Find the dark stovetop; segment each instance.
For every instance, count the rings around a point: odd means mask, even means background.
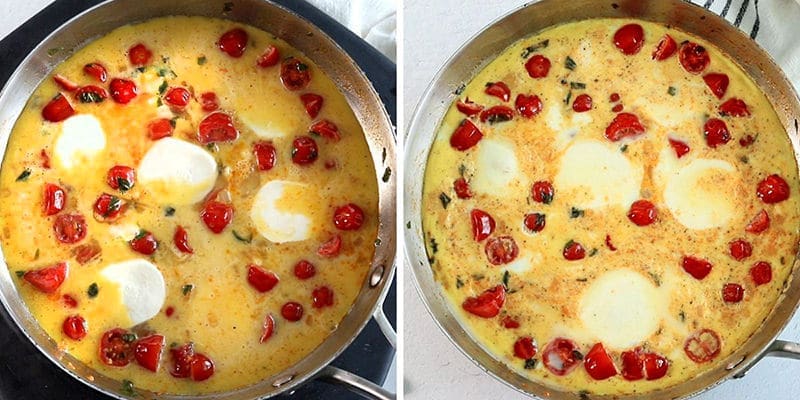
[[[0,399],[56,399],[65,400],[106,399],[107,397],[72,378],[55,366],[33,346],[14,323],[4,308],[0,309]],[[372,82],[384,103],[393,123],[396,119],[396,66],[368,44],[327,15],[305,2],[294,0],[272,0],[277,3],[303,16],[331,36],[358,64]],[[57,0],[6,37],[0,41],[0,85],[4,85],[17,66],[32,49],[52,31],[77,14],[101,2],[101,0]],[[367,326],[351,345],[331,364],[378,383],[384,383],[395,352],[385,339],[374,321],[370,321]],[[312,381],[297,390],[294,394],[279,397],[285,399],[361,399],[358,396],[340,387],[316,381]],[[394,282],[382,307],[393,324],[396,318],[396,286]]]

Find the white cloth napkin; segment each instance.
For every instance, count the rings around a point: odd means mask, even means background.
[[[397,0],[307,0],[312,4],[344,25],[369,43],[394,62],[396,58],[396,24]]]

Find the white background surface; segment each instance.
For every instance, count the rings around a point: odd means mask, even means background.
[[[510,400],[527,398],[486,374],[461,353],[444,335],[429,315],[416,291],[411,271],[407,269],[405,274],[404,295],[405,334],[404,341],[404,374],[405,396],[406,400],[439,399],[499,399]],[[495,0],[473,1],[449,0],[404,0],[404,115],[407,123],[411,118],[414,108],[438,69],[461,45],[495,19],[524,4],[523,0]],[[730,400],[787,400],[800,398],[800,361],[770,358],[762,361],[742,380],[726,382],[696,399],[709,400],[721,399]],[[800,340],[800,317],[794,317],[780,338],[788,340]],[[794,3],[788,2],[787,6],[797,7]]]

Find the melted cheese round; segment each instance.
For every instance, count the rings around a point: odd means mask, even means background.
[[[157,267],[146,260],[140,259],[134,259],[111,264],[101,270],[100,274],[109,281],[116,284],[121,296],[131,322],[126,328],[134,326],[151,319],[162,309],[166,295],[166,288],[163,276]]]
[[[287,181],[275,180],[265,184],[254,197],[250,215],[258,232],[267,239],[276,243],[282,243],[300,241],[309,239],[320,223],[318,216],[320,213],[316,206],[321,203],[313,188],[301,183]]]
[[[198,146],[182,140],[167,137],[156,141],[144,155],[138,169],[138,177],[142,185],[162,204],[186,205],[200,202],[212,189],[217,179],[217,163],[210,153]]]
[[[55,160],[67,170],[72,170],[76,168],[92,162],[106,147],[106,136],[99,120],[91,114],[79,114],[71,117],[62,122],[61,133],[56,140],[54,147],[54,152]]]

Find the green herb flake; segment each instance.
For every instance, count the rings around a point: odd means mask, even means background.
[[[434,238],[431,238],[430,241],[431,254],[436,254],[438,251],[438,244]]]
[[[407,229],[411,229],[411,221],[407,221],[406,226]]]
[[[168,67],[164,67],[159,69],[157,73],[159,77],[167,77],[168,75],[171,77],[177,77],[177,74],[169,68]]]
[[[533,358],[531,358],[524,361],[524,369],[533,369],[536,367],[537,363],[537,359]]]
[[[47,52],[48,56],[52,57],[56,55],[64,49],[60,47],[56,48],[51,48],[47,50]]]
[[[506,271],[504,271],[502,279],[503,286],[508,290],[509,286],[510,273],[507,269]]]
[[[161,98],[159,96],[157,99],[157,106],[160,107],[163,105],[163,102]]]
[[[452,200],[448,195],[443,192],[439,195],[439,198],[441,202],[444,209],[446,209],[449,204]]]
[[[564,104],[569,105],[572,95],[572,91],[570,90],[567,94],[567,95],[564,100]]]
[[[236,240],[237,240],[243,243],[250,244],[252,241],[252,233],[248,236],[240,235],[237,231],[233,230],[232,229],[232,233]]]
[[[464,282],[459,278],[461,277],[457,277],[456,280],[456,288],[460,289],[461,288],[464,286]]]
[[[122,177],[118,177],[117,179],[118,189],[123,193],[131,189],[132,185],[131,182],[126,179]]]
[[[570,70],[576,70],[574,69],[578,66],[577,65],[573,59],[569,56],[567,56],[565,60],[565,68],[569,69]]]
[[[159,87],[158,90],[159,95],[163,95],[166,91],[168,87],[168,84],[166,80],[165,79]],[[162,74],[161,76],[163,76]]]
[[[584,359],[584,355],[579,351],[577,350],[573,350],[572,352],[573,358],[575,358],[577,360],[582,360]]]
[[[598,251],[598,249],[597,248],[593,248],[589,253],[588,255],[589,257],[593,257],[593,256],[597,255]]]
[[[747,164],[749,163],[749,159],[745,154],[738,159],[743,163]]]
[[[385,162],[387,155],[387,150],[388,149],[384,148],[382,150],[382,162]]]
[[[38,260],[40,256],[40,250],[41,249],[37,248],[34,255],[34,260]]]
[[[195,286],[191,284],[187,284],[182,287],[182,294],[185,296],[189,294],[190,294],[194,287]]]
[[[223,8],[223,13],[228,13],[232,11],[234,7],[234,3],[232,2],[225,2]]]
[[[17,270],[19,271],[15,271],[15,273],[18,278],[22,278],[26,273],[26,271],[22,270]]]
[[[179,118],[180,117],[175,117],[171,119],[170,118],[169,122],[172,128],[175,128],[177,125],[177,121]]]
[[[143,238],[148,235],[149,232],[145,230],[141,229],[140,229],[136,236],[135,236],[133,240],[139,240]]]
[[[569,248],[575,244],[575,241],[571,239],[565,244],[564,248],[564,252],[565,251]]]
[[[84,91],[79,94],[78,98],[81,103],[100,103],[104,101],[104,98],[97,93],[89,91]]]
[[[484,279],[486,277],[482,274],[473,274],[472,277],[475,281],[480,281]]]
[[[674,87],[669,85],[667,93],[671,96],[675,96],[677,92],[677,89]]]
[[[382,244],[382,240],[380,238],[376,238],[374,242],[374,246],[377,247],[378,247]]]
[[[197,58],[197,64],[202,66],[202,65],[206,64],[207,60],[206,56],[201,56]]]
[[[461,83],[458,87],[454,92],[455,95],[461,95],[464,91],[466,87],[465,88],[465,84]]]
[[[459,169],[459,173],[461,177],[465,177],[464,176],[466,172],[466,166],[464,164],[460,164]]]
[[[138,393],[135,392],[134,387],[134,383],[128,379],[124,379],[122,382],[122,388],[121,390],[123,394],[134,397],[138,396]]]
[[[103,217],[108,217],[113,213],[117,211],[121,208],[122,203],[121,199],[116,196],[111,196],[107,210],[104,212]]]
[[[583,217],[585,213],[585,211],[581,209],[575,208],[577,207],[572,207],[570,211],[570,218],[576,218]]]
[[[530,46],[526,47],[522,53],[521,56],[523,59],[527,59],[531,54],[544,48],[548,47],[549,43],[549,39],[546,39],[542,41]]]
[[[174,216],[176,209],[173,207],[169,206],[165,208],[165,216],[170,217]]]
[[[623,153],[625,153],[627,150],[628,149],[628,145],[626,144],[622,146],[621,145],[620,151]]]
[[[28,178],[31,174],[31,170],[27,168],[16,178],[17,183],[18,182],[23,181],[27,181]]]
[[[589,280],[586,278],[577,278],[576,281],[579,282],[586,282]]]
[[[141,66],[143,67],[139,67],[135,69],[140,73],[144,73],[146,71],[146,67],[145,66]]]
[[[657,287],[660,287],[662,283],[661,277],[659,274],[649,271],[648,273],[654,282]]]
[[[389,181],[392,171],[390,167],[387,167],[382,177],[382,181],[385,183]]]
[[[87,291],[87,294],[89,298],[93,298],[97,296],[99,292],[99,288],[97,283],[95,282],[90,285]]]
[[[305,64],[301,62],[297,64],[296,69],[299,71],[305,71],[309,69],[308,65]]]
[[[679,313],[679,317],[681,321],[681,322],[685,322],[686,318],[685,312],[682,309]]]
[[[586,88],[586,84],[581,82],[570,82],[570,88],[572,89],[579,90],[584,89]]]
[[[132,343],[137,340],[137,335],[134,333],[126,333],[122,335],[122,338],[125,343]]]
[[[589,398],[589,393],[591,393],[587,390],[580,390],[578,393],[581,400],[588,400]]]

